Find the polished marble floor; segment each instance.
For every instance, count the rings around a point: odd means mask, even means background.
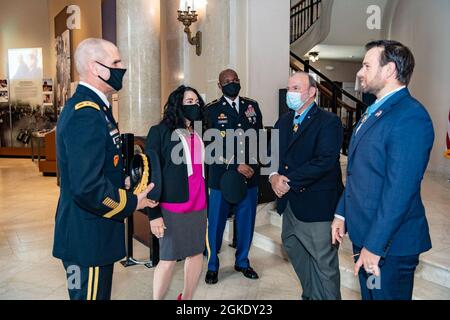
[[[53,238],[54,216],[59,192],[55,178],[41,176],[38,172],[36,165],[26,159],[0,159],[0,299],[51,299],[62,300],[67,298],[64,270],[60,261],[52,257],[51,252]],[[249,280],[233,270],[234,250],[225,245],[221,256],[222,267],[219,277],[219,284],[210,287],[203,282],[205,269],[194,299],[277,299],[294,300],[300,298],[301,288],[293,270],[288,262],[277,256],[257,248],[252,248],[250,258],[252,265],[260,274],[260,280],[255,281]],[[424,185],[424,196],[427,209],[431,212],[429,216],[434,247],[427,255],[444,265],[450,266],[450,187],[446,180],[439,177],[427,176]],[[151,299],[153,270],[142,266],[137,266],[125,269],[118,263],[115,268],[112,299],[136,299],[140,300]],[[166,299],[175,299],[182,288],[183,276],[183,264],[179,262]],[[359,294],[343,287],[342,291],[344,299],[359,299]],[[146,258],[147,249],[136,242],[135,249],[137,258]]]

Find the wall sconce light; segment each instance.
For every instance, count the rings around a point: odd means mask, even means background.
[[[202,35],[201,31],[198,31],[195,36],[192,36],[192,33],[190,29],[191,24],[196,22],[198,17],[197,13],[193,7],[194,5],[192,1],[192,8],[186,0],[184,10],[180,8],[178,11],[178,21],[182,22],[185,27],[183,31],[187,34],[188,42],[192,45],[196,46],[196,52],[197,56],[200,56],[202,51]]]
[[[319,60],[319,52],[310,52],[308,55],[310,61],[314,63],[315,62]]]

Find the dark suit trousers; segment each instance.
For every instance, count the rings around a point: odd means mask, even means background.
[[[399,257],[401,256],[388,256],[385,258],[381,258],[379,265],[381,276],[378,278],[371,274],[366,273],[363,267],[359,270],[359,278],[361,289],[362,300],[411,300],[412,298],[414,283],[414,274],[419,261],[419,255]],[[355,254],[359,254],[363,250],[359,247],[353,245],[353,250]],[[355,262],[358,260],[359,256],[355,258]]]
[[[111,296],[112,281],[113,275],[113,265],[97,267],[82,267],[74,263],[64,261],[63,264],[66,271],[69,296],[71,300],[110,300]]]
[[[306,223],[299,220],[295,217],[289,204],[283,214],[282,227],[282,242],[297,275],[300,280],[303,290],[302,298],[305,300],[341,300],[340,285],[340,273],[337,247],[332,246],[331,239],[331,222],[318,222]]]

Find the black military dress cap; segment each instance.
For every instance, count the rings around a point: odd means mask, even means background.
[[[221,176],[220,187],[223,196],[226,201],[232,204],[238,204],[246,197],[248,189],[246,179],[243,175],[238,172],[234,170],[228,170]]]
[[[154,183],[154,188],[150,192],[147,197],[148,198],[155,201],[159,201],[161,197],[162,189],[162,185],[161,169],[159,159],[155,152],[151,150],[147,150],[145,154],[144,153],[136,154],[133,158],[131,168],[131,185],[133,189],[134,194],[138,194],[144,191],[150,183]]]

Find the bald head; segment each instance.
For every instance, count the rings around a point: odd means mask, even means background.
[[[117,49],[114,44],[106,40],[93,38],[89,38],[81,42],[78,46],[75,53],[75,62],[77,71],[81,77],[85,77],[89,70],[89,64],[96,61],[103,62],[113,51]]]
[[[122,68],[122,64],[118,48],[112,43],[103,39],[89,38],[79,44],[75,52],[75,61],[76,69],[80,76],[80,80],[87,82],[105,93],[109,93],[114,90],[106,84],[100,80],[99,76],[105,79],[110,79],[110,71],[100,64],[113,68]]]
[[[288,89],[291,88],[296,87],[300,87],[304,90],[306,90],[312,87],[317,89],[317,83],[313,77],[309,74],[305,72],[301,71],[300,71],[298,72],[297,72],[291,76],[288,82]],[[296,90],[292,90],[290,91],[294,91]]]
[[[219,83],[222,87],[231,82],[240,82],[237,72],[232,69],[226,69],[219,74]]]
[[[301,94],[304,103],[302,108],[298,112],[300,113],[314,101],[317,93],[317,84],[314,78],[306,72],[300,71],[291,76],[289,79],[287,88],[288,92],[296,92]]]

